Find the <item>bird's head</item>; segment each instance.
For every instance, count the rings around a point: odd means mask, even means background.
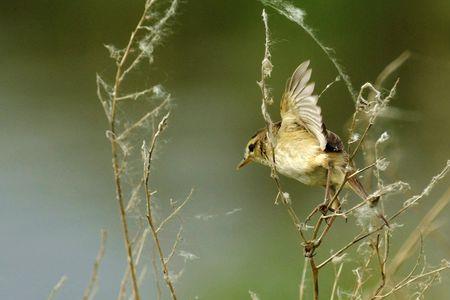
[[[266,130],[260,130],[253,136],[249,140],[244,151],[244,157],[240,163],[238,164],[237,169],[238,170],[253,161],[257,162],[262,163],[266,160],[266,156],[265,151],[266,147],[265,143],[266,137]]]

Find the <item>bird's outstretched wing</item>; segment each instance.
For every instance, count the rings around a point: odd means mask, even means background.
[[[309,61],[305,61],[299,65],[288,82],[281,101],[281,116],[283,125],[289,126],[289,124],[296,123],[303,126],[312,134],[316,137],[322,150],[325,150],[327,145],[327,132],[322,121],[321,108],[317,105],[318,97],[317,95],[313,95],[314,87],[314,83],[310,82],[311,73],[311,69],[308,69]]]

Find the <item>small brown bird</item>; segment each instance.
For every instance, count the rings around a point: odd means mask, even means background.
[[[313,94],[314,90],[314,83],[310,81],[312,70],[308,69],[309,60],[299,65],[288,82],[281,100],[281,121],[273,124],[272,130],[274,137],[274,154],[268,138],[267,128],[262,129],[252,136],[247,145],[245,151],[244,158],[236,168],[239,169],[253,161],[269,167],[274,158],[277,172],[311,186],[321,186],[326,187],[328,177],[329,184],[329,200],[344,179],[349,157],[345,150],[342,142],[338,135],[326,129],[325,125],[322,120],[321,109],[317,104],[318,96]],[[357,194],[365,200],[368,196],[363,187],[356,177],[352,177],[346,184]],[[333,209],[340,206],[337,202],[332,205]]]

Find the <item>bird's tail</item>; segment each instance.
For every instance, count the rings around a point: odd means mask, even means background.
[[[379,199],[379,196],[369,199],[368,194],[361,183],[358,179],[357,177],[350,177],[347,182],[350,188],[360,197],[364,200],[370,201],[373,205],[376,205]]]

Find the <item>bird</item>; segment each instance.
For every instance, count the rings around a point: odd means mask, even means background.
[[[288,80],[281,99],[280,108],[281,121],[272,124],[271,132],[273,137],[270,142],[267,127],[260,129],[251,137],[246,146],[243,160],[237,165],[238,170],[252,162],[255,162],[271,168],[274,161],[276,172],[310,186],[321,186],[326,188],[328,201],[333,199],[333,203],[328,204],[328,208],[339,210],[340,206],[339,200],[333,195],[339,187],[346,179],[345,187],[352,189],[363,200],[368,200],[368,194],[356,176],[345,176],[353,170],[349,163],[349,156],[345,149],[342,141],[338,135],[327,129],[322,118],[321,108],[317,104],[319,97],[314,91],[315,83],[310,81],[312,70],[309,66],[311,61],[307,60],[299,65]]]

